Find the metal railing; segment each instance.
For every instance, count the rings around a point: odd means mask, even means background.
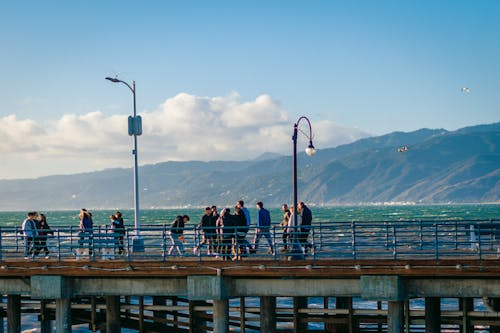
[[[229,231],[215,228],[203,230],[198,227],[184,227],[181,239],[170,233],[170,225],[141,225],[141,236],[144,241],[144,252],[132,252],[132,239],[135,234],[134,228],[127,228],[122,231],[105,227],[98,227],[84,233],[76,227],[58,227],[52,229],[52,234],[30,240],[25,237],[20,227],[0,227],[0,261],[12,259],[43,260],[48,250],[48,257],[59,260],[148,259],[165,261],[172,257],[196,258],[200,260],[217,257],[222,259],[243,260],[247,258],[265,258],[278,260],[287,258],[291,253],[283,250],[283,228],[276,226],[269,229],[273,250],[268,252],[269,246],[265,237],[261,238],[257,251],[248,254],[248,247],[252,245],[256,229],[251,227],[247,233],[233,229]],[[363,221],[316,223],[311,227],[306,244],[300,246],[308,259],[422,259],[465,258],[481,260],[500,257],[500,219],[493,220],[397,221]],[[211,239],[212,245],[205,244],[207,239]],[[300,230],[296,235],[300,240]],[[293,239],[293,231],[288,240]],[[287,249],[291,249],[290,242]]]

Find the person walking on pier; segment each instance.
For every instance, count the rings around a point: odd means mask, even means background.
[[[170,229],[170,236],[172,243],[172,245],[168,251],[168,255],[172,255],[174,250],[177,249],[177,251],[180,256],[184,256],[183,234],[185,223],[190,220],[188,215],[178,215],[172,223]]]
[[[207,255],[211,255],[213,251],[215,228],[215,223],[212,224],[213,220],[211,215],[212,213],[210,207],[206,207],[197,229],[201,232],[201,236],[202,238],[198,245],[194,246],[193,253],[196,255],[201,248],[206,244],[208,247]]]
[[[221,212],[217,224],[219,232],[220,239],[219,254],[224,261],[230,259],[231,251],[232,246],[235,235],[235,226],[233,217],[230,212],[230,208],[224,208]]]
[[[235,208],[235,214],[233,215],[234,223],[235,227],[236,227],[235,231],[235,235],[233,247],[234,248],[235,258],[238,259],[243,255],[246,255],[249,249],[249,245],[245,238],[247,231],[247,224],[245,215],[242,210],[238,204]]]
[[[23,222],[22,226],[22,230],[24,235],[25,247],[25,259],[29,259],[31,255],[34,257],[36,249],[35,248],[35,240],[38,235],[38,232],[35,220],[36,212],[27,212],[27,218]]]
[[[257,219],[257,229],[254,238],[253,242],[253,246],[250,253],[256,253],[258,249],[258,245],[260,238],[264,237],[267,239],[269,246],[268,254],[274,254],[273,246],[270,231],[271,223],[271,219],[269,211],[263,207],[263,204],[260,200],[256,205],[258,210]]]
[[[246,228],[245,228],[241,230],[244,235],[240,235],[242,236],[240,240],[244,246],[245,248],[250,249],[251,247],[250,243],[247,239],[246,237],[250,228],[251,224],[251,216],[249,210],[244,206],[244,202],[243,200],[239,200],[236,205],[236,207],[239,207],[243,213],[245,217],[246,223]]]
[[[119,234],[118,239],[119,250],[119,254],[122,254],[124,251],[124,239],[126,231],[125,228],[124,220],[120,211],[118,211],[114,214],[118,223],[117,226],[118,227],[116,231]]]
[[[300,215],[300,228],[298,236],[298,240],[300,244],[303,248],[303,252],[307,254],[308,248],[312,248],[312,244],[308,243],[307,239],[311,228],[312,220],[312,213],[310,209],[306,206],[304,202],[300,202],[298,205],[298,212]]]
[[[121,212],[117,212],[117,213],[110,215],[111,228],[113,233],[115,244],[115,249],[118,248],[118,254],[122,254],[124,250],[124,222],[122,217]]]
[[[288,249],[288,244],[291,244],[291,239],[290,234],[288,231],[288,227],[291,214],[290,209],[289,209],[287,204],[286,203],[282,205],[282,207],[283,217],[281,223],[280,221],[280,225],[283,229],[282,237],[283,245],[282,251],[287,253]]]
[[[35,255],[43,251],[45,254],[45,258],[48,259],[50,251],[48,250],[47,243],[47,239],[49,234],[53,234],[53,231],[50,230],[50,226],[48,224],[45,214],[40,214],[40,219],[37,225],[38,231],[37,243],[37,247],[35,251]]]

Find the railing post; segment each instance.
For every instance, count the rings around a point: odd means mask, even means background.
[[[167,246],[166,241],[167,237],[166,226],[164,223],[162,231],[162,257],[163,261],[166,261],[167,253]]]
[[[319,224],[319,241],[320,239],[319,247],[320,251],[322,249],[323,239],[323,227],[321,221]],[[314,241],[314,236],[313,238],[313,243]]]
[[[385,228],[385,245],[386,251],[389,247],[389,225],[387,221],[384,222]]]
[[[397,258],[397,240],[396,227],[394,223],[392,227],[393,239],[393,259],[396,260]]]
[[[2,240],[3,236],[2,232],[2,228],[0,226],[0,261],[4,260],[3,259],[3,251]]]
[[[356,259],[356,225],[354,221],[352,221],[351,224],[352,242],[352,253],[353,259]]]
[[[438,260],[439,260],[439,246],[438,229],[438,223],[436,223],[434,224],[435,228],[435,259]]]
[[[21,231],[19,231],[19,227],[16,226],[15,229],[15,234],[16,252],[20,251],[19,250],[19,240],[24,238],[24,235],[21,228]],[[19,236],[20,235],[22,236]]]
[[[313,227],[311,227],[311,236],[312,234],[311,243],[311,251],[313,255],[313,259],[316,259],[316,253],[315,236],[315,228]],[[321,231],[320,233],[320,238],[321,236]],[[320,239],[321,241],[321,238]]]
[[[479,259],[481,262],[482,258],[482,248],[481,231],[481,227],[478,223],[477,227],[478,233],[477,231],[478,243],[478,253]]]
[[[423,228],[422,221],[420,218],[419,223],[419,241],[420,243],[419,244],[421,250],[423,247]]]
[[[59,263],[61,260],[61,244],[60,231],[58,227],[55,232],[56,232],[57,246],[57,259]],[[72,250],[72,246],[70,246],[71,252]],[[71,239],[71,243],[72,241],[72,237],[70,237]]]
[[[126,237],[127,255],[127,259],[129,262],[131,258],[131,254],[130,237],[130,228],[127,228],[125,232]]]
[[[272,229],[272,240],[273,250],[272,255],[274,260],[276,260],[278,247],[277,248],[276,239],[276,226],[273,226]],[[237,229],[235,229],[235,233],[236,233],[235,237],[237,246],[236,252],[236,256],[238,259],[238,250],[240,245],[238,240]]]

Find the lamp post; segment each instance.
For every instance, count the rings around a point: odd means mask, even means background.
[[[129,116],[128,123],[128,133],[134,137],[134,148],[132,152],[134,156],[134,223],[135,235],[132,240],[132,248],[133,252],[144,252],[144,247],[143,240],[140,233],[139,208],[138,172],[138,159],[137,140],[137,136],[142,134],[142,122],[141,117],[136,115],[136,92],[135,81],[133,81],[131,86],[126,82],[116,78],[106,77],[105,79],[115,83],[121,83],[127,86],[131,90],[133,97],[133,117]]]
[[[313,145],[312,140],[312,129],[311,124],[308,118],[304,116],[301,116],[294,125],[294,130],[292,138],[293,144],[293,206],[294,208],[292,218],[292,247],[290,256],[287,258],[290,260],[294,260],[303,259],[304,257],[297,238],[298,229],[297,216],[298,203],[297,194],[297,147],[298,127],[301,120],[307,121],[309,129],[309,133],[308,137],[309,141],[309,144],[305,151],[308,156],[314,155],[316,151]],[[307,136],[307,132],[303,134]]]

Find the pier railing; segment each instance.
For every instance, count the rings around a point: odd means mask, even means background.
[[[141,229],[141,236],[144,241],[144,251],[133,253],[132,240],[136,235],[134,228],[127,228],[123,230],[112,229],[106,226],[83,232],[75,227],[54,227],[51,234],[27,239],[20,227],[0,227],[0,260],[18,259],[43,260],[48,250],[48,258],[60,260],[88,260],[117,259],[132,260],[136,259],[163,260],[179,256],[200,260],[211,260],[215,257],[223,259],[246,260],[255,257],[273,260],[284,260],[291,254],[284,250],[283,235],[285,231],[282,227],[272,227],[269,232],[274,251],[269,251],[269,246],[266,238],[262,236],[256,253],[246,254],[246,247],[253,244],[256,228],[250,228],[246,234],[234,229],[225,233],[225,237],[213,237],[211,247],[203,241],[211,234],[224,234],[222,229],[203,230],[198,227],[186,227],[183,231],[183,237],[176,243],[170,232],[170,225],[143,225]],[[298,244],[308,260],[323,259],[420,259],[437,260],[447,258],[492,259],[500,256],[500,219],[493,220],[395,221],[363,221],[316,223],[310,228],[307,243]],[[303,234],[298,230],[291,231],[287,243],[288,252],[292,248],[290,242],[294,237],[294,232],[299,240]],[[172,247],[177,244],[179,248]]]

